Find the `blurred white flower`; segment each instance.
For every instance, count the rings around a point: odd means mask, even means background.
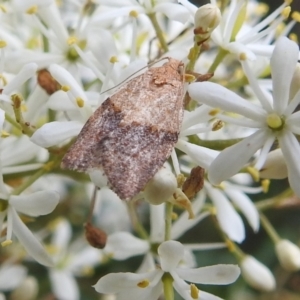
[[[300,249],[299,247],[288,240],[283,239],[276,243],[275,248],[276,253],[278,258],[281,265],[285,270],[294,272],[300,269]]]
[[[254,257],[247,255],[242,259],[240,263],[241,273],[246,282],[251,286],[256,289],[267,292],[272,291],[275,289],[276,285],[275,279],[273,275],[269,269],[263,264],[254,258]]]
[[[53,291],[58,299],[71,300],[80,300],[80,292],[75,278],[78,277],[89,275],[93,272],[93,268],[100,263],[103,256],[102,252],[97,249],[90,247],[82,237],[76,241],[71,242],[72,234],[71,224],[65,219],[60,219],[53,222],[54,230],[50,246],[53,250],[54,267],[49,269],[49,275]]]
[[[204,284],[215,284],[220,285],[229,284],[233,282],[239,277],[240,271],[238,267],[233,265],[218,265],[194,269],[182,268],[179,265],[184,253],[184,247],[178,241],[165,241],[158,248],[158,253],[160,265],[160,269],[156,269],[148,272],[139,274],[129,273],[111,273],[101,278],[94,286],[97,292],[107,294],[116,294],[117,299],[123,299],[125,294],[127,298],[134,299],[145,299],[150,300],[158,299],[163,290],[162,283],[162,278],[165,273],[169,273],[173,280],[173,286],[178,293],[185,299],[199,299],[203,297],[209,297],[209,299],[221,299],[219,298],[196,288],[192,292],[192,287],[184,281],[186,281]]]
[[[193,99],[211,106],[220,108],[228,112],[234,112],[245,117],[247,119],[240,119],[219,115],[219,118],[232,123],[247,127],[257,128],[257,131],[240,142],[222,151],[211,165],[208,171],[208,176],[211,183],[217,184],[235,174],[245,165],[258,149],[262,149],[255,166],[259,170],[263,167],[268,153],[276,138],[284,156],[288,171],[290,185],[296,194],[300,195],[300,185],[298,184],[300,177],[300,167],[298,163],[298,156],[300,153],[300,147],[295,134],[299,134],[300,130],[299,125],[299,113],[294,111],[300,100],[300,93],[296,94],[293,99],[289,99],[289,91],[292,78],[295,70],[299,52],[297,44],[293,42],[285,37],[281,37],[277,42],[271,60],[271,69],[273,85],[273,100],[269,94],[262,92],[248,65],[247,61],[242,61],[243,67],[252,88],[261,104],[262,107],[251,103],[219,85],[210,82],[196,83],[191,84],[189,88],[189,93]]]

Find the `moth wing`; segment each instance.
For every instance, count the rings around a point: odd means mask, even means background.
[[[101,164],[112,188],[121,199],[125,200],[130,199],[143,189],[146,184],[162,166],[166,160],[170,155],[173,148],[178,138],[178,132],[165,132],[158,130],[154,127],[141,125],[137,123],[135,124],[120,126],[110,133],[108,138],[102,140],[94,150],[94,156],[101,152]]]
[[[95,148],[103,139],[107,138],[109,133],[117,127],[123,117],[119,111],[111,104],[110,97],[104,101],[104,102],[94,113],[89,119],[83,127],[75,142],[66,153],[62,160],[61,167],[64,169],[69,169],[81,172],[86,172],[93,169],[101,168],[99,157],[100,153],[94,157]]]

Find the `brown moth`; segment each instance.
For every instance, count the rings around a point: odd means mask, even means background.
[[[121,88],[113,95],[105,100],[84,125],[76,141],[65,155],[61,164],[62,168],[75,170],[79,172],[87,172],[97,169],[102,169],[107,177],[110,188],[123,200],[129,200],[140,192],[169,157],[177,141],[182,122],[184,109],[183,104],[184,89],[183,68],[183,62],[170,58],[165,58],[169,61],[160,67],[152,67],[142,74],[132,79]]]

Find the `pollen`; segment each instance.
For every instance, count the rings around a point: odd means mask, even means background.
[[[13,243],[12,240],[6,240],[2,242],[1,245],[3,247],[5,247],[11,245]]]
[[[133,18],[137,18],[139,14],[138,13],[137,11],[133,10],[131,12],[130,10],[129,16]]]
[[[110,59],[110,63],[114,63],[113,64],[117,62],[118,62],[118,58],[116,56],[112,56]]]
[[[290,39],[298,44],[299,42],[298,43],[298,38],[297,34],[293,33],[289,34],[289,37]]]
[[[252,177],[255,182],[258,182],[260,178],[259,172],[256,168],[252,167],[248,166],[250,167],[247,167],[247,170],[248,172]]]
[[[84,107],[84,103],[85,103],[83,99],[79,97],[77,99],[76,97],[76,102],[79,108],[80,106],[80,108]]]
[[[6,7],[4,5],[0,5],[0,10],[4,13],[8,12],[7,11]]]
[[[0,48],[3,48],[7,46],[7,45],[6,41],[2,40],[0,40]]]
[[[195,284],[191,284],[190,287],[190,291],[192,299],[198,299],[199,295],[199,290],[196,286]]]
[[[72,36],[68,38],[67,41],[68,45],[72,45],[76,43],[77,43],[77,38],[73,36]]]
[[[269,191],[270,181],[269,179],[265,179],[261,181],[261,184],[263,192],[266,193]]]
[[[26,13],[29,14],[36,14],[38,10],[38,6],[36,5],[35,5],[31,6],[31,7],[27,9]]]
[[[210,116],[214,116],[218,114],[219,112],[220,114],[220,109],[218,108],[217,108],[210,110],[209,113]]]
[[[243,61],[247,60],[247,56],[246,53],[240,53],[239,58],[242,62]]]
[[[275,129],[280,129],[283,125],[283,121],[281,117],[275,113],[272,113],[267,116],[267,126],[268,124],[269,128],[273,129],[277,130]]]
[[[62,87],[61,85],[61,90],[65,92],[68,92],[70,90],[70,86],[64,85]]]
[[[291,8],[292,7],[288,6],[284,8],[281,14],[284,18],[288,18],[289,17],[291,10]]]
[[[300,22],[300,12],[296,11],[294,11],[291,16],[293,20],[297,21],[295,22]]]
[[[3,130],[1,130],[1,136],[2,138],[6,138],[7,137],[11,135],[7,132],[8,131]]]
[[[255,9],[255,10],[258,15],[262,15],[261,16],[266,14],[269,10],[269,6],[267,4],[263,3],[258,3]]]
[[[149,286],[150,283],[149,280],[145,279],[146,280],[143,280],[137,283],[137,286],[141,288],[145,288]]]

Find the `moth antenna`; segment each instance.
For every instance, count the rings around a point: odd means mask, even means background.
[[[169,57],[164,57],[160,59],[150,63],[146,66],[138,70],[133,73],[128,77],[113,87],[102,92],[99,94],[101,95],[118,87],[125,83],[125,82],[139,72],[146,68],[148,68],[161,61],[165,59],[168,59],[169,61]]]

